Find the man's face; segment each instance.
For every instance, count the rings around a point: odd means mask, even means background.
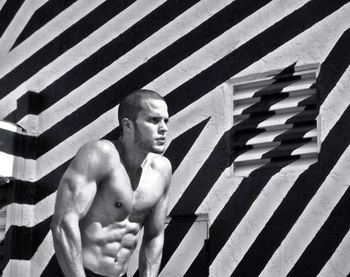
[[[166,103],[162,100],[149,98],[144,98],[141,103],[142,108],[137,117],[134,130],[135,130],[134,136],[135,140],[135,144],[146,151],[160,154],[164,152],[165,148],[165,141],[167,130],[168,132],[167,124],[169,116]]]

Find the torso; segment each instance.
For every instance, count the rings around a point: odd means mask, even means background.
[[[145,218],[160,199],[164,193],[165,185],[160,173],[155,171],[152,167],[152,154],[149,154],[146,159],[143,165],[141,175],[132,184],[124,165],[116,165],[109,176],[99,183],[96,195],[87,215],[81,220],[80,225],[83,254],[83,261],[84,267],[98,274],[105,276],[120,276],[127,270],[130,257],[137,245],[140,230]]]

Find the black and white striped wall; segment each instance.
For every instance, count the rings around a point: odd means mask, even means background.
[[[0,193],[0,268],[3,276],[23,277],[54,276],[58,268],[49,228],[59,179],[81,145],[92,140],[118,138],[117,110],[120,99],[134,89],[143,88],[154,89],[163,95],[168,103],[170,116],[168,145],[165,154],[172,162],[174,173],[170,194],[169,217],[160,276],[213,277],[350,276],[350,147],[350,54],[350,1],[340,0],[119,0],[0,0]],[[129,276],[138,276],[136,254],[128,272]]]

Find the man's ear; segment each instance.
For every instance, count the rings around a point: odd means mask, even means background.
[[[123,132],[130,132],[133,127],[133,124],[131,120],[127,118],[123,118],[122,120]]]

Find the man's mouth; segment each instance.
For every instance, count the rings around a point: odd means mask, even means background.
[[[165,137],[160,137],[162,138],[157,138],[156,141],[158,142],[165,143],[166,140]]]

